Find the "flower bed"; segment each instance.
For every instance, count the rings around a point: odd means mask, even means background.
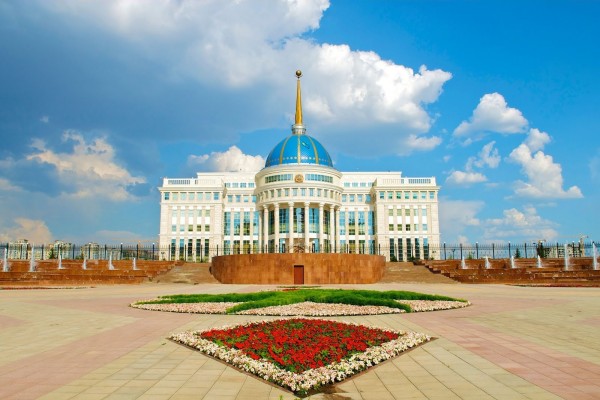
[[[411,308],[411,312],[420,312],[433,311],[463,308],[471,305],[471,302],[457,301],[429,300],[396,300],[397,302],[409,305]]]
[[[370,315],[400,313],[404,313],[406,310],[381,306],[360,306],[344,304],[314,303],[315,302],[304,302],[287,305],[267,307],[240,311],[235,314],[251,315],[272,316],[331,316],[354,315]]]
[[[214,314],[226,314],[227,309],[241,303],[233,302],[204,302],[202,303],[172,303],[156,304],[132,303],[131,307],[154,311],[159,311],[183,313]]]
[[[430,340],[429,336],[414,332],[403,332],[340,322],[312,319],[300,319],[296,318],[257,322],[202,331],[190,331],[172,335],[170,339],[199,350],[204,353],[222,360],[240,369],[251,373],[300,394],[305,394],[324,385],[335,383],[399,354],[406,350]]]

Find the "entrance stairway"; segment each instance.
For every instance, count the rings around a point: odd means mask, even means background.
[[[542,259],[542,268],[537,268],[537,259],[514,259],[515,268],[511,268],[511,262],[507,259],[501,259],[489,260],[489,268],[485,269],[485,261],[480,259],[474,260],[465,260],[465,268],[461,268],[461,260],[444,260],[428,261],[426,266],[431,272],[448,277],[458,282],[465,283],[483,284],[487,283],[535,286],[564,286],[573,287],[577,286],[594,287],[600,287],[600,270],[592,270],[592,258],[572,258],[569,262],[569,270],[564,270],[564,259]]]
[[[423,265],[415,265],[409,262],[387,262],[383,277],[378,283],[437,283],[454,284],[458,282],[440,273],[433,273],[428,268]]]
[[[153,282],[160,283],[174,283],[197,284],[204,283],[202,284],[212,283],[217,284],[221,283],[210,274],[210,263],[184,263],[186,264],[177,265],[165,273],[158,276],[153,279]]]

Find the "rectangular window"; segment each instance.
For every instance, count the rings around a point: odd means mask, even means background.
[[[391,207],[389,210],[388,208],[388,216],[392,216],[394,215],[394,211]]]
[[[240,182],[240,188],[245,188],[247,187],[247,183],[242,182],[241,184]]]
[[[198,192],[197,195],[197,200],[201,201],[202,199],[203,201],[203,194],[202,192]]]
[[[309,208],[309,232],[312,233],[319,233],[319,209],[317,208]]]
[[[356,212],[352,211],[349,211],[348,214],[349,235],[355,235],[356,233],[356,227],[355,229],[356,221]]]
[[[229,235],[231,234],[230,225],[230,215],[231,213],[226,211],[225,213],[224,211],[224,235]]]
[[[194,226],[192,225],[188,225],[188,232],[193,232],[193,230]]]
[[[405,210],[405,214],[406,216],[410,216],[411,214],[411,209],[407,208]]]
[[[410,232],[411,230],[411,226],[410,224],[406,224],[405,226],[405,230],[406,232]]]
[[[250,235],[250,212],[244,212],[243,228],[243,234],[246,235]]]
[[[347,196],[348,195],[344,194],[342,196],[342,202],[347,202]]]
[[[306,188],[301,188],[301,196],[305,197],[306,195]]]
[[[233,230],[234,235],[240,235],[241,227],[240,214],[242,213],[238,212],[234,212],[233,215],[234,215]]]
[[[164,195],[164,200],[168,201],[170,197],[170,193],[169,192],[165,192]]]
[[[182,201],[185,201],[187,198],[186,193],[184,192],[180,194],[180,197]]]
[[[259,213],[258,211],[254,211],[253,216],[253,235],[255,236],[259,236]]]
[[[249,201],[249,197],[248,195],[244,195],[243,197],[243,201],[244,203],[248,203]]]
[[[383,200],[385,198],[384,195],[385,197],[385,192],[381,191],[379,193],[379,199]]]
[[[235,195],[235,201],[236,203],[240,203],[241,201],[241,195]]]
[[[422,223],[422,230],[425,232],[427,232],[428,228],[428,225],[424,223],[423,225]]]
[[[298,190],[297,188],[293,188],[292,191],[294,197],[296,197],[298,194]]]
[[[427,210],[428,209],[425,208],[421,209],[421,215],[424,217],[428,216],[427,215]]]
[[[233,195],[227,195],[227,201],[228,203],[232,203],[233,201]]]
[[[339,215],[340,227],[339,225],[340,235],[345,235],[346,233],[346,214],[344,211],[340,211]]]
[[[314,190],[315,189],[311,188],[309,190],[309,195],[310,197],[314,197]]]
[[[414,231],[418,231],[419,229],[418,230],[419,225],[418,224],[414,224]]]
[[[289,210],[287,209],[279,209],[279,232],[282,233],[288,233],[288,215]]]
[[[368,193],[365,197],[365,202],[367,203],[371,203],[371,195],[369,194]]]
[[[197,232],[201,232],[201,229],[202,225],[196,225],[196,230]]]
[[[219,194],[219,192],[213,192],[213,199],[214,201],[218,201],[220,197]]]
[[[185,232],[185,225],[180,225],[180,232]]]
[[[398,232],[402,232],[402,224],[398,224],[397,227]]]
[[[362,194],[358,194],[357,197],[357,202],[359,203],[363,203],[363,196]]]
[[[355,202],[355,196],[354,194],[350,194],[349,196],[350,202],[353,202],[351,203]]]
[[[177,201],[179,197],[178,198],[178,194],[179,193],[175,192],[171,195],[173,196],[173,200],[176,201]]]
[[[205,225],[204,226],[204,232],[206,233],[210,232],[210,226],[211,225],[207,224]]]
[[[289,194],[290,192],[288,188],[286,188],[284,192],[286,197],[289,197]]]
[[[206,209],[205,212],[205,217],[210,217],[211,215],[210,209]]]
[[[177,230],[177,225],[173,224],[175,225],[172,225],[172,232],[176,232]]]
[[[304,224],[305,219],[304,208],[298,207],[299,208],[294,208],[294,232],[297,233],[304,233],[305,229],[305,222]]]
[[[274,210],[269,210],[268,215],[268,234],[270,235],[274,234],[275,228],[274,220],[275,216],[274,214]]]
[[[402,198],[402,192],[400,191],[396,191],[396,199],[399,200]]]
[[[360,235],[364,235],[365,233],[365,212],[363,211],[359,211],[358,214],[358,234]]]
[[[388,228],[390,232],[393,232],[394,230],[394,224],[389,224],[389,227]]]
[[[418,199],[418,192],[414,191],[413,193],[412,191],[412,199],[414,200]]]
[[[402,209],[400,208],[398,208],[396,214],[398,216],[402,216]]]
[[[420,194],[421,199],[424,200],[426,199],[426,193],[425,191],[421,191]]]
[[[195,199],[195,194],[194,192],[190,192],[189,194],[188,192],[188,198],[190,201],[194,201]]]
[[[393,198],[393,192],[389,191],[387,193],[387,198],[390,200],[394,199]]]
[[[374,233],[374,227],[375,215],[374,211],[369,211],[368,214],[368,233],[369,235],[373,235]]]
[[[434,200],[435,198],[435,192],[431,191],[429,193],[429,198],[430,200]]]

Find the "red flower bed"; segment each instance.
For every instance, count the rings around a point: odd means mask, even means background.
[[[362,326],[358,326],[332,321],[305,319],[291,319],[287,320],[278,320],[234,327],[229,329],[216,329],[203,332],[200,337],[213,342],[219,345],[240,350],[253,359],[266,359],[286,370],[299,373],[336,362],[367,349],[398,338],[398,333]]]

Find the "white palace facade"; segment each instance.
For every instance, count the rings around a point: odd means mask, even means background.
[[[160,190],[160,229],[159,242],[163,258],[205,261],[216,255],[236,254],[299,252],[321,252],[381,254],[388,260],[403,260],[439,258],[439,254],[430,254],[430,247],[439,248],[438,187],[435,177],[404,177],[401,172],[342,172],[335,169],[327,151],[316,139],[308,135],[303,124],[299,72],[298,73],[295,123],[292,127],[292,133],[276,145],[268,156],[264,168],[257,173],[226,172],[212,173],[199,173],[193,178],[164,178]]]

